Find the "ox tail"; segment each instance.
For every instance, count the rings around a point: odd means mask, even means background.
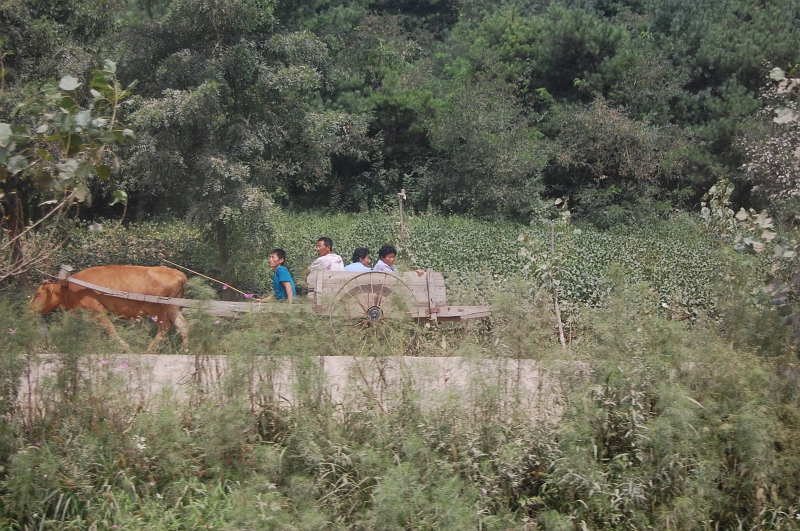
[[[188,278],[184,275],[182,275],[180,291],[179,298],[185,298],[187,285],[188,285]]]

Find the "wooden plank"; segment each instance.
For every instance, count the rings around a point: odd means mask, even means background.
[[[199,312],[212,316],[227,317],[235,317],[241,313],[285,313],[303,308],[299,305],[292,305],[280,302],[258,303],[233,303],[229,301],[197,301],[211,304],[198,307],[186,307],[181,312],[185,314],[193,314]],[[242,306],[245,304],[249,306]]]
[[[491,306],[446,306],[439,308],[440,312],[436,315],[438,321],[464,321],[488,317],[492,314]],[[432,318],[428,308],[420,307],[415,310],[408,312],[409,317],[416,320],[427,320]]]
[[[315,286],[314,290],[315,296],[315,311],[319,312],[323,312],[323,302],[322,298],[323,282],[324,278],[323,275],[318,273],[315,280]]]
[[[78,285],[98,292],[107,295],[115,297],[138,301],[154,303],[189,307],[194,306],[204,301],[178,298],[163,297],[127,292],[119,290],[115,290],[87,282],[76,279],[70,277],[66,280],[70,283]]]
[[[463,321],[488,317],[492,314],[492,310],[490,306],[447,306],[441,308],[438,317],[439,320],[452,321]]]
[[[435,285],[434,274],[433,269],[428,269],[426,273],[427,285],[428,310],[431,321],[436,322],[437,320],[437,315],[440,311],[437,305],[437,289]]]
[[[206,301],[200,300],[177,298],[163,297],[127,292],[119,290],[115,290],[69,277],[68,282],[114,297],[137,301],[178,306],[200,310],[207,310],[213,314],[213,312],[243,312],[262,311],[258,309],[263,305],[266,309],[266,304],[253,301],[224,301],[210,300]]]

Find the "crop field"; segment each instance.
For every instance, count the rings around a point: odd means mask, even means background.
[[[529,226],[506,222],[487,222],[456,216],[423,215],[407,218],[402,239],[396,211],[383,214],[337,215],[279,212],[271,221],[271,233],[247,261],[237,265],[238,287],[244,291],[262,294],[270,292],[272,273],[267,264],[269,250],[275,246],[287,250],[287,264],[299,286],[304,286],[303,269],[315,258],[314,245],[319,236],[332,237],[335,251],[348,263],[354,248],[366,245],[372,252],[373,263],[377,262],[377,250],[388,242],[401,249],[400,269],[431,268],[444,274],[453,303],[486,304],[499,293],[508,291],[522,300],[535,299],[541,286],[536,263],[524,254],[520,234],[530,233],[534,255],[548,252],[550,244],[550,227],[547,221]],[[731,244],[709,235],[689,216],[666,221],[655,220],[613,231],[599,231],[591,227],[572,226],[556,240],[557,250],[563,256],[559,272],[559,294],[569,305],[597,306],[609,294],[612,275],[628,284],[643,283],[649,287],[660,304],[660,311],[676,318],[695,320],[700,316],[718,317],[719,308],[713,291],[720,280],[732,274],[733,267],[747,267],[751,291],[757,291],[767,266],[757,260],[745,261],[729,257]],[[85,232],[56,258],[79,269],[93,265],[113,263],[162,264],[163,257],[205,274],[219,277],[217,254],[198,233],[179,222],[151,222],[128,227],[109,227],[101,237]]]

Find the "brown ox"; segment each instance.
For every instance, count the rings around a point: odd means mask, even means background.
[[[188,350],[188,325],[178,306],[132,300],[106,295],[72,283],[62,287],[58,282],[48,281],[39,287],[30,304],[31,309],[46,315],[56,308],[89,310],[96,313],[96,319],[110,337],[115,340],[124,348],[126,353],[132,353],[130,347],[118,334],[107,314],[112,313],[125,318],[145,317],[154,319],[159,330],[147,349],[150,354],[174,325],[182,336],[184,352]],[[163,297],[184,298],[187,276],[179,271],[166,267],[149,267],[126,265],[109,265],[89,268],[74,274],[72,278],[116,290]]]

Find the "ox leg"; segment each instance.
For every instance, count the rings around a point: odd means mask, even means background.
[[[178,307],[174,306],[168,308],[167,315],[171,323],[174,325],[181,335],[182,339],[182,344],[184,353],[188,353],[188,323]]]
[[[159,319],[158,324],[157,322],[158,330],[156,335],[153,339],[148,347],[147,354],[153,354],[157,345],[161,342],[171,327],[171,325],[168,320],[165,322]]]
[[[126,354],[133,354],[133,352],[129,345],[120,337],[109,317],[104,313],[97,313],[95,319],[109,336],[120,344],[124,350]]]

